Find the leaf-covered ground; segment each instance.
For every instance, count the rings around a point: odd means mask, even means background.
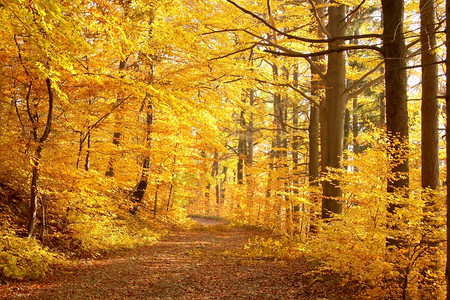
[[[193,230],[180,230],[174,231],[161,241],[152,246],[115,254],[97,260],[80,262],[77,266],[56,270],[49,276],[39,281],[13,282],[0,286],[0,299],[7,299],[317,299],[316,297],[305,298],[300,289],[297,278],[304,268],[300,261],[282,261],[271,259],[248,258],[243,249],[248,240],[258,236],[266,236],[270,234],[252,229],[238,228],[230,228],[217,221],[197,219],[203,226]]]

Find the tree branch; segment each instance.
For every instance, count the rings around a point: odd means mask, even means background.
[[[384,80],[384,75],[382,75],[375,79],[370,81],[364,85],[359,89],[354,92],[349,94],[348,99],[352,99],[358,96],[364,92],[368,89],[380,83]]]
[[[378,70],[384,63],[384,61],[381,62],[371,70],[365,73],[365,74],[352,84],[352,86],[348,87],[346,90],[346,92],[349,92],[356,88],[359,84],[371,74]]]
[[[319,56],[337,52],[349,51],[350,50],[371,50],[376,51],[383,54],[382,50],[380,47],[369,45],[365,45],[351,46],[353,45],[338,47],[334,48],[316,52],[306,53],[302,53],[288,49],[284,47],[278,45],[268,44],[261,44],[259,45],[272,46],[284,52],[280,52],[272,50],[264,50],[264,52],[270,53],[276,55],[291,57],[304,57],[302,58],[308,57]]]
[[[326,27],[323,23],[319,15],[319,13],[313,0],[309,0],[310,5],[311,4],[314,14],[314,16],[320,27],[323,32],[324,33],[325,33],[328,38],[332,38],[332,36],[326,28]]]
[[[307,43],[329,43],[340,40],[350,40],[368,38],[382,38],[382,35],[378,34],[369,34],[361,35],[347,36],[331,37],[327,39],[313,39],[296,36],[282,31],[272,25],[261,17],[254,13],[248,10],[231,0],[225,0],[246,14],[248,14],[262,23],[267,27],[277,33],[284,36],[289,39],[293,39]]]
[[[234,51],[230,53],[217,57],[209,59],[209,61],[212,61],[222,59],[233,55],[236,54],[250,50],[254,48],[257,44],[258,43],[254,43],[254,44],[246,48]]]
[[[51,81],[49,77],[47,77],[46,82],[48,94],[48,109],[46,125],[43,133],[40,139],[39,138],[39,143],[42,143],[46,141],[50,133],[53,116],[53,112],[54,96],[51,86]]]

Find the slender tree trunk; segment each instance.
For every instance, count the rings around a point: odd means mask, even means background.
[[[292,142],[292,159],[293,167],[292,165],[293,175],[293,179],[292,183],[293,189],[293,193],[296,199],[298,197],[300,185],[299,182],[300,175],[299,170],[300,169],[299,162],[300,141],[299,140],[298,129],[294,129],[293,133]],[[299,203],[294,203],[293,208],[293,217],[294,233],[298,233],[298,225],[300,222],[300,209],[301,207]],[[298,128],[299,124],[299,106],[298,104],[294,99],[292,115],[292,121],[293,127]],[[297,65],[293,75],[294,86],[298,89],[299,81],[299,77]]]
[[[239,185],[243,185],[244,181],[244,174],[245,162],[247,155],[247,147],[246,134],[243,132],[240,132],[239,135],[238,147],[237,152],[238,156],[237,171],[237,181]],[[241,129],[243,131],[245,130],[245,124],[246,126],[245,117],[245,112],[241,111],[240,119]],[[243,101],[245,104],[245,97]]]
[[[174,179],[172,176],[172,181],[171,181],[169,189],[169,193],[167,202],[166,211],[169,212],[172,205],[172,201],[173,189],[174,185],[173,184],[173,179]]]
[[[146,148],[149,152],[144,159],[142,165],[142,171],[140,179],[132,195],[131,200],[137,204],[131,211],[134,215],[138,211],[140,203],[142,203],[143,198],[145,194],[148,184],[148,180],[150,172],[151,162],[151,156],[150,152],[152,148],[151,141],[152,132],[152,128],[154,120],[154,110],[153,103],[148,100],[147,107],[146,132],[146,138],[145,142],[146,144]]]
[[[46,84],[48,95],[48,108],[46,125],[40,139],[37,132],[38,126],[37,112],[32,112],[30,106],[29,102],[32,89],[32,81],[30,84],[28,93],[26,97],[26,101],[29,117],[32,124],[32,134],[35,142],[38,144],[32,159],[32,176],[30,190],[30,202],[28,214],[28,220],[27,225],[28,237],[32,237],[35,229],[37,210],[37,205],[39,193],[39,169],[42,152],[44,143],[46,142],[50,134],[53,117],[54,96],[51,84],[52,84],[50,78],[46,78]],[[42,226],[45,226],[44,220]]]
[[[31,191],[30,196],[30,201],[28,219],[28,226],[27,224],[28,236],[31,237],[35,230],[36,221],[37,217],[37,210],[39,190],[39,168],[41,156],[42,148],[40,144],[35,151],[33,159],[32,158],[33,163],[32,168],[32,175],[30,191]]]
[[[47,223],[46,214],[46,202],[44,197],[40,197],[41,215],[41,224],[39,234],[39,240],[42,242],[44,242],[44,238],[46,230]]]
[[[156,187],[154,199],[154,203],[153,216],[155,218],[157,214],[158,201],[158,197],[159,193],[160,184],[157,184]]]
[[[250,113],[249,122],[248,121],[247,146],[247,164],[250,168],[251,167],[253,166],[254,154],[254,118],[253,113]],[[253,107],[255,103],[255,93],[254,89],[250,89],[249,94],[249,103],[250,107]]]
[[[216,150],[214,154],[213,171],[213,176],[215,179],[215,193],[216,203],[218,207],[220,204],[220,181],[218,177],[219,177],[219,154]]]
[[[351,128],[351,117],[350,112],[347,108],[345,111],[344,126],[344,134],[343,149],[344,151],[348,151],[350,145],[349,140]],[[344,158],[346,159],[347,157],[345,156]]]
[[[118,123],[117,125],[119,119],[116,113],[116,130],[113,134],[113,138],[112,142],[115,146],[119,147],[122,134],[120,130],[119,131],[120,127]],[[108,164],[107,170],[105,174],[105,176],[110,177],[114,177],[115,173],[114,167],[115,161],[116,159],[114,155],[111,155],[109,159]],[[126,66],[126,61],[120,61],[119,66],[119,70],[125,70]],[[120,99],[117,99],[117,102],[120,102]]]
[[[352,123],[353,143],[353,153],[357,154],[360,153],[360,148],[358,143],[357,138],[359,134],[359,122],[358,109],[359,111],[358,99],[355,97],[353,100],[353,104]]]
[[[324,106],[325,102],[324,95],[324,90],[325,84],[319,73],[326,74],[326,65],[322,62],[325,61],[325,56],[311,57],[317,69],[311,66],[310,70],[311,74],[311,95],[315,101],[315,103],[310,103],[310,120],[308,132],[309,142],[308,176],[309,184],[313,191],[319,186],[320,163],[319,162],[320,153],[319,146],[320,145],[319,141],[321,133],[320,125],[324,119]],[[311,201],[312,205],[309,213],[311,220],[309,223],[309,231],[314,232],[317,230],[314,222],[318,217],[319,213],[316,209],[319,199],[317,192],[311,192]],[[323,6],[324,0],[314,0],[316,1],[318,17],[322,20],[324,19],[325,13]],[[319,38],[324,38],[325,36],[323,29],[319,26],[317,26],[317,34]]]
[[[222,174],[224,174],[224,175],[221,182],[220,200],[220,204],[223,205],[225,201],[225,184],[227,181],[227,175],[228,167],[224,166],[223,165]]]
[[[85,159],[85,163],[84,165],[85,171],[89,171],[90,169],[90,157],[91,149],[90,151],[91,145],[91,133],[88,133],[87,142],[87,147]]]
[[[80,132],[80,137],[79,142],[78,153],[76,165],[76,168],[78,171],[81,160],[82,153],[83,149],[84,139],[83,132]]]
[[[450,193],[447,191],[450,191],[450,181],[447,174],[450,174],[450,166],[449,162],[450,152],[450,135],[449,137],[450,119],[449,111],[450,105],[450,84],[448,80],[446,82],[446,92],[445,96],[446,108],[446,158],[447,173],[446,184],[447,189],[446,198],[446,204],[447,208],[446,215],[446,233],[447,240],[446,247],[446,269],[445,273],[446,279],[446,289],[447,299],[450,299],[450,236]],[[445,31],[446,35],[446,40],[450,42],[450,21],[448,17],[450,16],[450,0],[446,0],[446,27]],[[449,46],[447,43],[446,56],[446,77],[450,79],[450,51]]]

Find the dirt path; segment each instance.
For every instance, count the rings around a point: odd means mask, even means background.
[[[299,262],[282,262],[271,260],[253,260],[246,257],[240,251],[249,239],[264,233],[246,229],[228,228],[218,222],[207,220],[197,220],[204,227],[196,230],[174,232],[161,241],[150,247],[146,247],[87,263],[81,263],[75,268],[60,270],[40,281],[16,283],[0,286],[0,299],[301,299],[295,286],[293,275],[299,272]]]

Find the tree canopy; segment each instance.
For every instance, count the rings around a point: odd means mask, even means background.
[[[444,65],[447,39],[443,31],[446,15],[444,1],[374,0],[269,0],[265,1],[215,0],[75,0],[0,0],[0,61],[0,123],[0,231],[6,238],[0,241],[0,277],[25,278],[37,273],[22,266],[14,243],[27,243],[26,248],[41,247],[45,256],[28,250],[29,260],[44,261],[58,251],[77,255],[145,244],[156,239],[156,228],[164,224],[185,224],[187,214],[218,215],[239,224],[259,226],[285,234],[313,261],[320,262],[317,271],[338,273],[343,285],[357,281],[361,293],[377,299],[435,297],[445,295],[446,228],[445,224],[446,174],[446,108],[444,100],[447,79]],[[31,267],[42,271],[42,264]]]

